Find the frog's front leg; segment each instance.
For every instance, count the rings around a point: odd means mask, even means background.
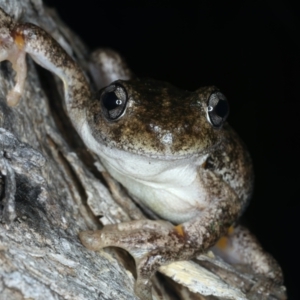
[[[21,95],[23,91],[26,74],[26,66],[25,57],[27,53],[33,58],[36,63],[60,77],[64,84],[64,93],[67,110],[75,128],[79,131],[86,119],[85,111],[87,105],[87,101],[91,99],[91,92],[87,81],[83,73],[77,65],[65,51],[47,32],[35,25],[29,23],[21,24],[17,23],[0,8],[0,62],[6,60],[11,61],[13,67],[16,72],[15,84],[14,88],[10,91],[7,97],[7,101],[10,106],[18,104]]]
[[[180,225],[174,226],[170,223],[165,221],[159,221],[141,220],[107,226],[103,230],[82,232],[80,238],[83,244],[88,248],[92,250],[97,250],[106,247],[113,246],[122,248],[129,252],[135,260],[137,271],[137,279],[135,287],[136,294],[142,299],[151,299],[151,277],[160,266],[175,261],[189,259],[202,252],[215,244],[220,235],[224,234],[229,226],[233,223],[239,212],[240,206],[240,202],[237,196],[229,186],[224,184],[222,189],[218,189],[218,194],[210,204],[193,219]]]
[[[16,25],[13,21],[11,17],[6,14],[0,9],[0,24],[1,28],[0,35],[0,61],[8,60],[12,63],[12,67],[16,73],[15,81],[15,85],[12,90],[10,90],[7,96],[7,103],[11,106],[17,105],[22,94],[24,86],[27,70],[25,59],[25,53],[23,50],[23,40],[14,30]]]

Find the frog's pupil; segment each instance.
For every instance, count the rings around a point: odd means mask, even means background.
[[[119,99],[115,93],[116,92],[107,92],[103,97],[103,104],[105,108],[109,111],[114,109],[121,105],[122,104],[122,100]]]
[[[226,117],[228,113],[228,106],[227,101],[223,100],[220,99],[215,107],[215,111],[216,115],[217,115],[222,118]]]

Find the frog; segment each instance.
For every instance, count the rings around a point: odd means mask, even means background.
[[[27,53],[38,64],[61,78],[64,89],[65,108],[74,127],[88,149],[92,151],[112,177],[120,183],[150,218],[103,226],[101,230],[80,232],[78,236],[85,247],[94,251],[107,247],[116,247],[123,248],[131,254],[136,264],[136,278],[135,289],[136,295],[142,299],[151,299],[151,279],[160,266],[179,260],[189,260],[206,251],[211,249],[233,264],[249,264],[257,274],[263,275],[275,282],[283,282],[282,271],[270,254],[266,254],[249,231],[237,223],[250,200],[253,188],[253,170],[251,158],[243,142],[227,122],[229,111],[228,99],[216,86],[202,87],[193,92],[179,89],[168,83],[150,79],[140,79],[131,72],[121,57],[115,51],[103,49],[94,54],[91,72],[100,80],[98,92],[94,93],[89,82],[80,67],[48,33],[38,26],[28,23],[18,23],[0,8],[0,61],[9,60],[16,72],[15,85],[7,96],[7,103],[11,106],[17,105],[23,92],[26,78],[26,65],[25,58]]]

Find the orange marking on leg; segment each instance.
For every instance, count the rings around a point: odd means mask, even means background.
[[[228,236],[232,234],[234,231],[234,227],[232,226],[230,226],[227,231],[227,234],[219,239],[217,243],[216,242],[216,246],[222,250],[223,250],[227,247],[228,243]]]
[[[180,236],[183,237],[185,236],[185,233],[182,225],[181,224],[176,226],[175,225],[175,229],[174,227],[176,233]]]
[[[216,244],[216,246],[222,250],[224,250],[227,246],[228,242],[228,238],[226,237],[221,237]]]
[[[20,50],[22,50],[24,46],[24,38],[22,34],[18,33],[17,33],[14,35],[14,39],[15,43]]]

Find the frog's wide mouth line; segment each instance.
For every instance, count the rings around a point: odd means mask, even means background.
[[[140,147],[128,146],[128,144],[118,143],[114,141],[107,140],[103,135],[98,134],[95,136],[91,131],[86,121],[81,126],[81,136],[85,143],[96,153],[102,153],[109,158],[114,158],[123,157],[127,155],[133,155],[141,157],[149,158],[158,160],[165,161],[190,159],[200,157],[206,155],[219,148],[226,139],[226,137],[219,135],[216,141],[210,146],[202,147],[202,149],[195,147],[189,148],[188,150],[176,151],[172,151],[171,148],[168,148],[164,151],[156,151],[145,146],[141,145]],[[115,154],[114,151],[120,152]]]
[[[141,150],[141,149],[136,150],[132,148],[126,147],[119,147],[121,146],[115,144],[113,145],[107,145],[103,147],[103,152],[107,153],[109,157],[115,157],[119,155],[111,155],[113,150],[118,151],[121,153],[129,155],[133,155],[137,156],[165,161],[191,159],[203,156],[210,154],[214,150],[218,149],[224,140],[224,138],[220,138],[218,142],[211,146],[204,149],[200,151],[194,151],[186,152],[185,154],[167,153],[160,154],[145,150]]]

